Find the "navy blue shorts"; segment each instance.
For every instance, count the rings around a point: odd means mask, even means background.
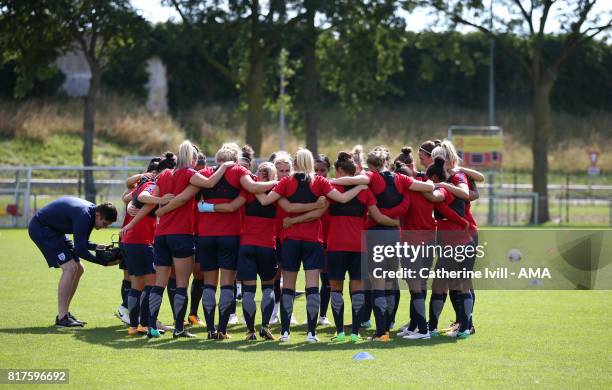
[[[128,270],[128,267],[125,254],[124,254],[120,260],[119,264],[118,265],[119,269],[124,270]],[[120,241],[119,245],[121,249],[122,247],[122,243]]]
[[[197,259],[203,272],[217,270],[217,269],[236,270],[237,266],[238,253],[240,245],[240,236],[198,236],[197,255]]]
[[[362,280],[361,268],[362,252],[338,251],[327,251],[327,271],[329,280],[345,280],[345,275],[348,270],[350,280]]]
[[[140,244],[133,244],[121,243],[120,246],[123,252],[124,260],[127,266],[128,274],[132,276],[142,276],[155,273],[153,265],[154,262],[153,249],[152,245]]]
[[[399,259],[394,255],[390,257],[384,256],[384,259],[380,262],[374,261],[375,247],[394,246],[401,241],[401,232],[397,228],[381,226],[376,226],[368,229],[366,233],[367,263],[367,270],[371,273],[376,269],[380,268],[384,271],[396,271],[399,267]]]
[[[324,251],[322,243],[316,242],[288,239],[283,242],[282,249],[282,269],[291,272],[298,272],[300,268],[300,264],[303,263],[303,268],[305,271],[309,270],[322,269],[324,265]]]
[[[273,248],[249,245],[241,245],[239,249],[236,280],[256,280],[258,275],[262,281],[267,281],[273,279],[276,274],[277,268],[275,252]]]
[[[79,262],[79,259],[74,252],[74,245],[67,235],[58,232],[40,223],[36,217],[30,221],[28,232],[31,238],[37,246],[45,258],[49,267],[58,268],[62,265],[72,260]]]
[[[173,262],[172,258],[186,258],[194,255],[194,249],[193,236],[189,234],[182,234],[178,235],[168,235],[156,236],[155,238],[153,250],[154,258],[154,264],[157,266],[172,266]]]

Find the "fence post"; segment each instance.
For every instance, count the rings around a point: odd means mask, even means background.
[[[570,198],[570,192],[569,188],[570,184],[570,178],[568,173],[566,176],[566,222],[568,225],[570,220],[570,216],[569,212],[570,210],[569,204]]]
[[[31,214],[30,205],[31,188],[32,170],[31,166],[27,168],[26,181],[26,188],[24,196],[24,226],[28,226],[30,219]]]
[[[20,170],[16,170],[15,177],[15,184],[14,199],[14,203],[17,211],[19,208],[19,204],[20,184],[21,184],[20,179]],[[17,227],[18,221],[18,215],[16,212],[15,215],[12,215],[12,223],[13,227]]]
[[[534,225],[538,223],[536,222],[539,221],[538,209],[539,201],[539,194],[537,193],[535,193],[535,207],[533,211],[534,218],[533,223]]]
[[[78,194],[79,198],[82,198],[82,175],[80,170],[77,171],[78,177],[77,186]]]
[[[494,221],[494,175],[491,171],[488,175],[489,187],[488,200],[489,206],[488,210],[487,223],[489,225],[493,225]]]
[[[518,219],[517,212],[517,200],[516,195],[515,196],[513,200],[513,222],[516,223]],[[517,188],[518,180],[516,169],[514,172],[513,186],[513,190],[514,194],[518,193],[517,192]]]

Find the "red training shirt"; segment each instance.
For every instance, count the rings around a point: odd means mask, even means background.
[[[282,240],[289,239],[323,243],[321,222],[319,218],[318,220],[293,225],[283,231]],[[295,193],[298,187],[298,180],[291,176],[284,178],[271,190],[278,194],[282,197],[289,198]],[[326,196],[333,188],[327,179],[320,176],[314,176],[310,183],[310,189],[316,197],[322,196]],[[300,214],[289,213],[288,216],[292,217]]]

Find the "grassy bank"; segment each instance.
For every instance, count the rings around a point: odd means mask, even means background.
[[[206,106],[196,105],[190,110],[178,113],[174,116],[154,116],[148,113],[142,103],[128,97],[106,94],[100,97],[97,117],[96,164],[111,165],[116,156],[131,154],[152,154],[175,148],[182,139],[189,137],[201,146],[211,156],[222,142],[244,140],[244,114],[234,106]],[[354,117],[347,116],[338,106],[325,107],[320,113],[320,152],[333,156],[340,150],[351,149],[357,142],[367,149],[379,144],[386,144],[395,153],[404,145],[416,146],[425,139],[445,138],[449,125],[477,125],[486,123],[486,112],[449,106],[441,107],[410,105],[375,107]],[[6,150],[0,157],[0,164],[29,164],[33,158],[44,164],[79,163],[82,128],[82,101],[74,99],[64,100],[0,101],[0,145]],[[599,164],[603,172],[612,172],[612,155],[603,152],[612,149],[610,134],[612,126],[612,112],[595,111],[585,115],[575,115],[565,112],[554,112],[552,118],[552,131],[549,158],[551,172],[583,174],[589,165],[586,149],[597,146],[602,153]],[[504,129],[504,168],[506,172],[530,172],[532,164],[530,143],[533,121],[528,109],[509,109],[502,107],[497,111],[497,121]],[[276,117],[269,115],[264,125],[262,155],[266,156],[278,149],[278,129]],[[292,151],[305,144],[299,121],[289,115],[286,149]]]

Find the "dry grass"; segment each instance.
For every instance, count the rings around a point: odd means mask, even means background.
[[[147,112],[143,104],[133,99],[110,94],[102,94],[98,101],[98,109],[96,113],[96,136],[115,141],[120,144],[132,147],[136,151],[142,153],[158,152],[168,148],[175,148],[185,137],[184,132],[170,116],[154,116]],[[0,102],[0,134],[9,137],[29,139],[43,142],[47,142],[52,134],[81,134],[83,130],[83,104],[81,99],[67,99],[65,100],[30,100],[22,102],[6,101]]]
[[[244,140],[244,115],[232,106],[210,106],[196,105],[191,109],[177,114],[175,119],[169,116],[154,116],[148,113],[142,103],[127,97],[104,93],[99,100],[99,107],[96,118],[97,136],[133,149],[135,153],[157,153],[166,149],[174,149],[187,134],[211,156],[222,142]],[[486,124],[486,112],[447,106],[436,107],[412,105],[378,107],[352,118],[347,116],[337,107],[325,107],[320,114],[320,151],[334,157],[339,150],[348,150],[358,143],[363,144],[366,150],[378,144],[386,144],[395,154],[403,144],[415,147],[425,139],[445,138],[449,124],[470,125]],[[574,115],[564,112],[554,112],[552,119],[552,135],[549,157],[551,171],[583,172],[589,165],[586,149],[595,146],[601,151],[600,166],[604,171],[612,172],[612,155],[604,153],[612,149],[612,112],[595,111],[585,115]],[[22,102],[0,101],[0,134],[10,137],[47,141],[50,135],[59,133],[78,134],[82,133],[82,100],[31,100]],[[504,166],[507,169],[530,171],[532,162],[530,143],[533,122],[529,109],[506,109],[502,107],[497,111],[497,121],[505,130]],[[263,129],[264,137],[261,156],[266,156],[278,149],[278,128],[276,118],[269,118]],[[289,127],[285,149],[292,151],[304,145],[302,133]]]

